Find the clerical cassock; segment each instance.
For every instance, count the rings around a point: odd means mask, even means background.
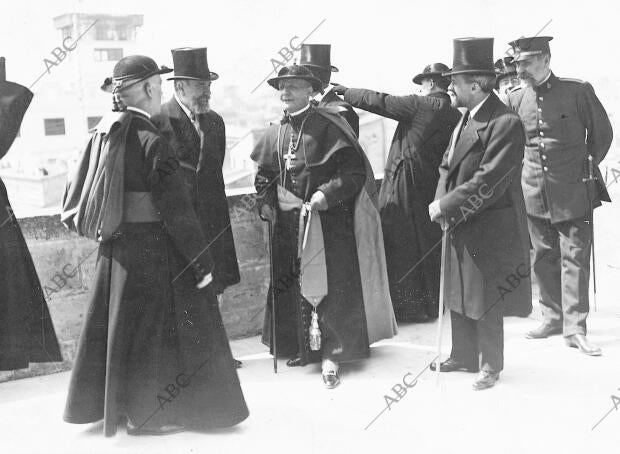
[[[273,291],[275,298],[275,335],[278,355],[301,358],[302,365],[322,358],[340,362],[366,358],[369,354],[369,343],[395,335],[396,326],[390,299],[379,214],[376,205],[376,192],[372,170],[350,126],[333,110],[307,105],[302,111],[284,117],[281,124],[271,126],[257,144],[251,156],[258,166],[255,183],[258,195],[258,205],[269,204],[276,212],[273,240],[273,280],[269,289],[268,302]],[[316,308],[322,339],[320,353],[312,354],[309,336],[313,307],[304,291],[303,284],[311,267],[300,259],[300,253],[306,241],[307,218],[303,217],[303,206],[317,190],[326,196],[328,209],[320,212],[320,227],[324,245],[314,255],[324,254],[326,270],[326,294]],[[268,303],[263,331],[263,342],[273,350],[272,327],[272,309]]]

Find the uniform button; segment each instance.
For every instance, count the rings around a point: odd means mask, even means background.
[[[544,171],[548,171],[548,167],[546,166],[544,166],[543,169]]]
[[[541,101],[543,101],[543,96],[539,96],[538,100]]]
[[[544,132],[543,131],[539,131],[539,135],[542,137],[544,137]]]
[[[547,156],[545,155],[541,155],[542,160],[546,160],[547,158]]]
[[[543,120],[541,118],[539,121],[539,124],[543,125],[541,124],[543,124]]]
[[[540,107],[538,108],[537,109],[538,112],[542,112],[542,110]]]
[[[545,144],[546,143],[542,142],[539,144],[541,148],[545,148]]]

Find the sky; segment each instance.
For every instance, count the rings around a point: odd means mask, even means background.
[[[369,2],[325,0],[305,2],[230,0],[223,1],[181,0],[174,2],[160,2],[137,0],[109,0],[105,2],[86,0],[22,1],[2,0],[2,16],[0,20],[0,53],[8,58],[8,79],[23,82],[34,79],[44,69],[43,60],[60,41],[59,32],[53,28],[53,17],[69,12],[132,13],[144,15],[144,25],[139,33],[142,53],[152,56],[161,64],[171,65],[170,48],[186,46],[207,46],[211,69],[219,73],[223,82],[237,85],[250,96],[255,86],[273,69],[270,60],[296,36],[298,41],[320,25],[307,42],[332,43],[332,63],[341,69],[332,79],[349,86],[358,86],[396,93],[406,93],[412,90],[411,78],[430,62],[441,61],[452,65],[452,38],[468,36],[489,36],[495,38],[495,58],[500,58],[508,49],[507,42],[515,38],[536,34],[547,23],[541,34],[552,35],[552,66],[558,75],[591,80],[606,75],[617,78],[619,66],[616,56],[620,41],[617,23],[617,8],[613,1],[593,0],[571,4],[566,1],[492,1],[481,0],[430,2],[387,0]],[[260,90],[270,90],[264,83]],[[36,88],[44,91],[45,83]]]

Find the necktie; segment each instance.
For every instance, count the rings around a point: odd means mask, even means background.
[[[195,129],[199,137],[200,141],[200,149],[202,149],[204,141],[204,133],[201,126],[200,122],[201,116],[200,114],[196,115],[192,112],[190,118]]]
[[[457,143],[461,136],[463,132],[466,128],[468,123],[470,112],[468,109],[464,114],[459,130],[454,138],[454,139],[450,147],[450,149],[448,155],[448,163],[450,163]]]

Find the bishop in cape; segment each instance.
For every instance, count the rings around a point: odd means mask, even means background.
[[[331,389],[339,384],[339,363],[369,357],[369,344],[396,334],[396,324],[390,298],[381,225],[376,200],[377,191],[372,169],[350,126],[335,110],[313,106],[309,101],[312,95],[321,91],[321,82],[305,67],[294,65],[284,68],[267,83],[278,90],[286,111],[282,123],[271,126],[257,144],[251,156],[258,166],[255,182],[259,212],[262,218],[273,224],[272,254],[273,280],[269,288],[268,301],[274,296],[275,315],[268,303],[263,332],[263,342],[274,351],[274,330],[277,354],[291,358],[286,365],[299,366],[322,360],[323,379],[326,386]]]

